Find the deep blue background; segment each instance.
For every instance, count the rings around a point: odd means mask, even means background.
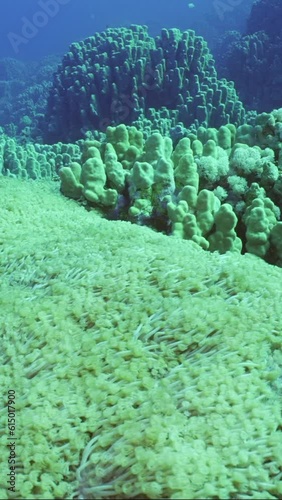
[[[189,1],[185,0],[123,0],[65,0],[68,4],[59,6],[59,10],[56,16],[48,18],[46,26],[38,29],[38,33],[25,44],[19,44],[19,53],[15,53],[8,37],[8,33],[22,34],[23,22],[21,18],[25,17],[30,21],[42,9],[39,4],[39,0],[9,0],[9,2],[1,2],[0,11],[1,26],[0,37],[0,57],[16,57],[23,60],[39,59],[46,55],[65,52],[71,42],[80,40],[108,27],[125,26],[132,24],[148,24],[151,34],[155,35],[159,33],[162,27],[177,27],[181,29],[195,29],[197,33],[205,37],[212,46],[218,36],[229,29],[238,29],[243,31],[246,18],[253,0],[194,0],[195,8],[189,8]],[[229,10],[220,17],[215,6],[216,1],[220,1],[223,9],[227,6]],[[40,0],[46,4],[48,0]],[[228,7],[231,3],[233,7]]]

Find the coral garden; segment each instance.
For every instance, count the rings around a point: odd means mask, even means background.
[[[236,128],[232,123],[217,128],[198,127],[197,133],[186,131],[186,135],[175,144],[168,135],[163,136],[158,132],[153,132],[145,139],[141,131],[133,126],[108,127],[104,138],[83,140],[68,144],[43,145],[37,144],[19,145],[16,140],[3,135],[0,139],[1,171],[4,176],[23,178],[61,180],[61,193],[66,196],[77,200],[89,209],[99,208],[102,215],[110,219],[119,219],[134,222],[174,236],[194,241],[204,249],[221,253],[229,251],[251,253],[273,264],[282,265],[281,239],[282,235],[281,208],[282,178],[281,136],[282,130],[282,109],[256,116],[254,125],[245,124]]]
[[[218,126],[229,121],[237,125],[244,121],[244,109],[236,94],[233,83],[217,79],[214,61],[204,40],[191,30],[183,32],[176,29],[163,29],[161,35],[154,39],[148,35],[147,27],[133,26],[131,28],[109,29],[79,43],[73,43],[54,76],[54,82],[48,102],[46,140],[74,140],[80,137],[83,129],[105,129],[107,125],[122,123],[143,126],[146,118],[148,126],[168,131],[177,125],[182,124],[187,127],[193,125]]]
[[[1,100],[0,161],[0,210],[1,214],[0,261],[1,387],[15,387],[17,415],[16,490],[7,489],[5,479],[0,480],[1,499],[107,499],[282,499],[282,354],[282,280],[282,101],[269,94],[253,93],[254,98],[264,100],[259,113],[250,111],[247,89],[218,76],[214,60],[205,41],[190,30],[165,29],[153,39],[144,26],[135,26],[112,29],[72,44],[54,72],[55,59],[37,68],[39,76],[28,74],[26,87],[17,83],[22,68],[9,59],[0,64],[0,86],[11,101]],[[221,67],[234,53],[251,54],[252,76],[261,74],[260,61],[280,45],[281,31],[278,27],[267,49],[269,15],[260,20],[266,1],[254,2],[246,37],[228,34],[231,43]],[[8,460],[7,435],[1,435],[0,469],[5,469]],[[250,85],[251,91],[263,81],[264,73]],[[275,54],[270,65],[271,71],[280,64]]]
[[[168,237],[146,228],[120,221],[106,221],[94,210],[88,212],[74,201],[59,195],[58,186],[55,182],[11,179],[3,177],[0,181],[1,203],[0,319],[2,336],[0,386],[16,388],[16,493],[7,491],[5,476],[1,475],[0,498],[45,499],[153,499],[160,498],[259,499],[280,499],[282,494],[281,469],[282,464],[281,399],[282,358],[281,353],[281,270],[250,254],[206,252],[193,242]],[[1,437],[1,470],[6,470],[8,456],[7,437],[4,432]],[[6,423],[6,407],[1,412],[1,425]]]

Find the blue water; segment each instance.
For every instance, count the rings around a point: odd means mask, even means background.
[[[68,48],[69,44],[82,39],[108,27],[127,26],[131,24],[148,24],[151,35],[157,35],[163,27],[177,27],[181,29],[194,29],[200,35],[204,36],[212,48],[219,36],[229,29],[244,31],[245,22],[251,7],[253,0],[195,0],[191,2],[184,0],[164,1],[156,0],[19,0],[9,0],[9,2],[1,2],[0,13],[2,21],[0,51],[0,57],[16,57],[22,60],[37,60],[49,54],[63,54]]]

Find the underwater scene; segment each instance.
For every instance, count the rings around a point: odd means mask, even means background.
[[[0,446],[0,499],[118,500],[179,499],[235,500],[282,499],[282,0],[142,0],[11,0],[1,6],[0,85],[0,380],[2,391]]]

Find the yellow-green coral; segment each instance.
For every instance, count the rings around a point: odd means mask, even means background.
[[[282,436],[281,429],[281,381],[282,367],[281,270],[249,255],[206,253],[192,242],[168,237],[130,223],[104,221],[93,211],[87,212],[73,201],[62,198],[56,184],[0,178],[1,203],[0,265],[1,383],[2,391],[15,388],[17,416],[17,480],[15,493],[7,491],[6,475],[1,476],[0,498],[61,499],[78,498],[198,498],[249,499],[281,497]],[[1,437],[0,471],[7,471],[7,434]],[[1,429],[6,428],[6,407],[1,414]]]

